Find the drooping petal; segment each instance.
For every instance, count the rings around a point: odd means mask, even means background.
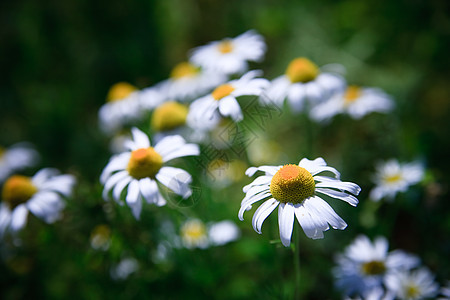
[[[164,185],[185,199],[189,197],[193,193],[189,187],[190,182],[191,184],[192,179],[190,175],[185,171],[181,169],[172,167],[163,167],[156,176],[156,179]]]
[[[319,197],[311,197],[313,198],[306,199],[303,204],[304,204],[305,208],[312,212],[317,216],[321,216],[335,229],[345,229],[347,226],[346,222],[340,217],[336,213],[329,204]]]
[[[316,192],[324,194],[328,196],[342,200],[348,203],[353,206],[356,206],[359,202],[357,198],[349,194],[342,192],[326,188],[316,188]]]
[[[287,248],[290,244],[293,228],[295,210],[293,204],[289,203],[281,203],[279,207],[278,220],[279,226],[280,236],[282,243]]]
[[[11,218],[10,227],[13,232],[17,231],[23,228],[25,225],[27,219],[28,211],[25,204],[20,204],[12,211]]]
[[[220,100],[219,105],[219,109],[220,113],[224,116],[230,116],[235,122],[239,122],[243,119],[243,115],[240,107],[237,101],[234,97],[229,96]]]
[[[254,229],[257,233],[262,234],[261,229],[262,225],[265,220],[276,207],[278,206],[279,202],[273,198],[271,198],[263,203],[255,212],[252,219],[252,224]]]
[[[124,170],[116,173],[109,177],[105,183],[102,195],[105,200],[109,199],[108,198],[108,194],[109,192],[118,182],[127,177],[129,177],[128,172]]]
[[[139,180],[139,187],[142,195],[147,202],[147,203],[154,204],[158,201],[158,187],[156,181],[150,179],[150,178],[146,177]]]

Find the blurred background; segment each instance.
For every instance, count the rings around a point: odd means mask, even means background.
[[[315,156],[331,157],[331,165],[344,169],[346,178],[363,186],[362,201],[367,197],[373,165],[358,165],[361,161],[399,157],[405,161],[419,158],[427,163],[427,180],[408,197],[413,199],[401,210],[387,206],[381,207],[379,213],[392,216],[390,223],[378,220],[364,223],[358,213],[371,211],[362,203],[357,209],[337,206],[337,210],[351,226],[344,232],[326,232],[324,240],[314,241],[302,236],[301,264],[302,292],[305,299],[337,299],[330,270],[333,265],[333,254],[328,251],[330,246],[340,252],[358,233],[387,236],[393,249],[400,248],[417,254],[442,282],[450,278],[450,228],[448,186],[450,179],[450,72],[448,54],[450,47],[450,2],[443,0],[421,1],[356,0],[338,1],[254,1],[172,0],[98,1],[76,0],[56,1],[21,0],[1,2],[0,10],[0,145],[8,146],[21,141],[31,142],[42,155],[41,165],[53,167],[76,175],[79,181],[74,198],[63,221],[47,226],[38,220],[30,220],[23,238],[26,242],[9,258],[0,262],[0,288],[3,299],[38,298],[126,299],[142,297],[156,299],[216,298],[241,299],[252,297],[268,299],[289,297],[292,272],[291,253],[268,242],[277,237],[276,217],[268,221],[265,236],[254,233],[249,221],[239,225],[243,231],[241,241],[229,246],[212,250],[177,251],[171,263],[157,264],[148,257],[153,252],[157,225],[164,221],[164,216],[153,217],[158,208],[149,208],[140,222],[136,222],[129,213],[114,207],[104,208],[98,176],[111,156],[108,139],[99,130],[97,113],[113,83],[126,81],[140,88],[149,87],[167,78],[173,65],[185,60],[190,49],[208,42],[236,36],[252,28],[265,37],[268,48],[264,62],[251,66],[263,70],[266,78],[271,79],[283,73],[288,62],[298,56],[307,56],[319,65],[338,63],[346,67],[348,83],[382,88],[396,99],[396,119],[370,116],[362,127],[348,121],[344,130],[329,125],[320,131],[324,136],[314,152]],[[236,220],[243,184],[250,182],[247,178],[216,196],[213,188],[202,192],[205,198],[214,199],[214,204],[195,206],[208,222],[208,214]],[[113,280],[109,269],[123,257],[125,252],[139,261],[140,269],[126,280]],[[105,252],[92,250],[89,243],[91,232],[99,224],[107,224],[111,231],[111,248]],[[284,154],[294,163],[302,158],[287,134],[277,138]],[[350,147],[348,141],[356,136],[360,142]],[[174,210],[166,214],[180,218]],[[355,178],[356,174],[366,174],[364,178]]]

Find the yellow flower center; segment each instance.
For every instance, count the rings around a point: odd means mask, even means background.
[[[129,95],[137,90],[137,88],[130,84],[125,82],[121,82],[114,84],[110,89],[107,96],[107,101],[109,102],[113,102],[122,100],[128,97]]]
[[[151,121],[151,127],[156,131],[166,131],[171,130],[186,124],[186,119],[188,112],[188,108],[184,105],[181,104],[174,101],[169,101],[157,107],[153,113]]]
[[[382,261],[372,261],[362,264],[361,269],[364,275],[378,275],[382,274],[386,271],[386,267],[384,262]]]
[[[174,79],[179,79],[185,77],[192,77],[196,75],[199,71],[199,68],[195,66],[188,62],[181,62],[174,67],[171,72],[170,77]]]
[[[219,86],[212,92],[212,96],[215,100],[219,100],[231,94],[235,89],[232,85],[228,84],[223,84]]]
[[[286,70],[286,74],[290,81],[293,83],[301,82],[304,83],[311,81],[315,79],[319,73],[319,69],[316,64],[305,58],[301,57],[295,59],[291,61]]]
[[[361,96],[361,88],[357,86],[351,85],[347,87],[347,88],[344,95],[344,101],[346,105],[348,105],[352,103]]]
[[[229,53],[233,51],[233,45],[231,40],[222,40],[218,45],[218,49],[220,53],[224,54]]]
[[[402,179],[402,177],[400,173],[396,173],[398,174],[389,175],[385,177],[385,182],[389,184],[393,184],[396,183]]]
[[[19,205],[28,201],[38,190],[32,182],[30,178],[25,176],[18,175],[14,175],[9,178],[5,183],[3,187],[2,193],[2,197],[5,202],[9,205],[12,210]]]
[[[152,146],[148,148],[142,148],[132,151],[130,159],[128,163],[127,170],[130,175],[136,179],[141,179],[147,177],[154,178],[162,166],[163,163],[161,155],[156,152]]]
[[[199,240],[205,237],[206,235],[206,227],[201,221],[195,220],[188,222],[184,224],[181,231],[182,231],[182,236],[183,238],[195,241]]]
[[[314,195],[315,189],[315,182],[313,177],[310,172],[303,168],[297,165],[289,164],[284,166],[278,170],[271,180],[270,189],[272,196],[277,200],[283,203],[288,203],[299,204],[304,200]]]
[[[410,283],[406,288],[406,298],[410,299],[411,298],[415,299],[416,298],[420,295],[420,288],[416,285],[412,283]]]

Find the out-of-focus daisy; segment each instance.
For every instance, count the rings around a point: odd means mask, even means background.
[[[198,124],[205,120],[210,120],[215,118],[215,114],[219,114],[224,117],[230,117],[237,122],[243,120],[243,114],[236,98],[249,95],[260,96],[269,83],[265,78],[254,78],[260,75],[260,71],[250,71],[242,76],[240,79],[234,80],[219,86],[210,94],[196,100],[191,104],[188,116],[188,119],[193,119],[193,122]]]
[[[213,223],[209,226],[208,234],[210,243],[215,246],[220,246],[228,243],[234,241],[239,238],[240,234],[239,228],[237,226],[234,222],[227,220],[219,222]]]
[[[446,300],[450,299],[450,281],[447,281],[446,285],[441,287],[440,292],[440,297],[437,299],[442,300]]]
[[[39,159],[39,154],[33,148],[30,144],[26,143],[18,143],[8,148],[4,148],[0,146],[0,183],[4,181],[7,177],[13,173],[13,172],[21,170],[27,167],[30,167],[35,165]]]
[[[107,250],[109,247],[111,243],[110,236],[111,238],[111,232],[110,228],[106,225],[105,224],[101,224],[96,226],[91,233],[90,240],[91,247],[97,250]]]
[[[205,224],[201,220],[197,219],[189,219],[182,225],[180,235],[181,233],[181,237],[182,243],[186,248],[204,248],[208,247],[209,241],[208,242],[207,228]]]
[[[383,163],[379,163],[376,168],[376,174],[373,181],[377,185],[370,193],[370,198],[375,201],[378,201],[383,198],[392,201],[395,196],[398,192],[405,192],[410,185],[414,185],[422,180],[424,175],[424,166],[419,162],[415,162],[400,164],[396,159],[392,159]]]
[[[215,41],[203,46],[193,49],[190,58],[191,62],[202,67],[206,70],[210,70],[222,73],[229,74],[242,73],[248,70],[248,61],[260,61],[263,57],[266,50],[266,46],[263,37],[255,32],[250,30],[234,38],[227,38],[220,41]]]
[[[240,236],[240,232],[237,226],[233,222],[226,220],[219,222],[214,222],[207,224],[198,219],[189,219],[181,226],[181,241],[183,246],[190,249],[195,248],[201,248],[203,249],[212,246],[220,246],[236,240]]]
[[[162,139],[152,148],[148,136],[137,128],[132,128],[133,140],[128,140],[125,145],[129,151],[113,156],[103,171],[100,178],[101,183],[104,184],[103,197],[107,200],[112,189],[112,198],[120,203],[122,191],[126,191],[126,202],[130,207],[135,218],[139,219],[143,198],[149,203],[160,205],[164,205],[166,201],[162,196],[158,188],[157,181],[184,198],[188,198],[192,192],[188,185],[192,180],[191,176],[184,170],[164,165],[169,161],[175,158],[199,154],[199,147],[194,144],[187,144],[181,136],[169,136]]]
[[[179,103],[175,101],[167,101],[155,108],[152,115],[150,124],[153,131],[157,133],[160,136],[155,136],[155,140],[159,140],[166,135],[181,134],[179,135],[188,134],[183,132],[187,130],[186,124],[186,120],[188,112],[188,108],[186,105]]]
[[[107,102],[99,109],[99,116],[100,126],[105,133],[112,133],[120,129],[124,125],[132,121],[139,119],[141,115],[139,97],[139,93],[136,87],[126,82],[120,82],[113,85],[110,89],[107,96]]]
[[[170,78],[158,84],[158,87],[163,94],[169,99],[173,99],[181,101],[187,101],[192,100],[207,93],[215,87],[228,80],[228,76],[222,73],[209,70],[204,70],[188,62],[182,62],[175,66],[170,75]]]
[[[58,170],[46,168],[39,171],[32,178],[19,175],[14,175],[8,178],[3,186],[2,193],[2,202],[0,205],[0,237],[8,230],[12,232],[16,232],[25,226],[28,214],[30,212],[47,223],[52,223],[61,217],[61,212],[65,205],[62,196],[69,196],[76,179],[71,175],[59,175]]]
[[[339,217],[327,202],[318,195],[325,195],[342,200],[354,206],[358,204],[358,199],[352,195],[359,195],[360,188],[356,183],[340,181],[340,173],[334,168],[327,165],[323,158],[311,160],[305,158],[300,161],[299,165],[289,164],[282,166],[270,166],[250,167],[245,174],[252,177],[258,170],[266,173],[256,178],[253,182],[243,188],[246,197],[242,200],[238,218],[242,221],[244,212],[250,209],[255,202],[262,200],[267,200],[255,211],[252,221],[254,230],[261,234],[261,228],[265,219],[278,207],[278,218],[280,237],[283,245],[287,248],[290,244],[295,216],[308,237],[314,239],[323,238],[323,232],[329,229],[328,223],[335,229],[345,229],[347,225],[343,219]],[[331,172],[335,177],[317,175],[324,172]]]
[[[267,97],[260,98],[264,104],[265,100],[270,100],[281,106],[285,99],[290,105],[293,111],[298,112],[303,111],[305,104],[305,100],[309,100],[313,105],[328,98],[334,93],[343,90],[345,86],[345,80],[339,75],[321,71],[318,66],[305,57],[300,57],[291,61],[288,66],[284,75],[279,76],[273,80],[271,85],[267,92]]]
[[[139,265],[137,260],[133,258],[129,257],[126,257],[121,260],[117,265],[113,266],[110,270],[110,274],[113,280],[123,280],[127,279],[130,275],[134,273],[139,269]]]
[[[360,87],[351,85],[342,93],[338,93],[325,102],[319,104],[312,108],[310,114],[311,118],[319,122],[328,120],[338,114],[346,113],[355,119],[359,119],[372,112],[386,112],[391,111],[394,105],[391,97],[380,89]]]
[[[387,275],[385,281],[385,283],[388,289],[395,293],[396,297],[399,299],[411,300],[418,299],[434,298],[437,294],[439,290],[439,286],[434,280],[434,276],[426,267],[421,267],[420,269],[395,272]]]
[[[395,271],[414,268],[421,262],[416,256],[408,254],[400,250],[393,251],[388,253],[388,241],[383,237],[377,237],[372,244],[367,236],[360,235],[356,238],[353,243],[346,248],[344,254],[337,256],[337,260],[338,266],[334,269],[334,274],[337,280],[336,285],[340,289],[347,295],[357,294],[363,296],[374,289],[382,287],[383,281],[387,275]]]

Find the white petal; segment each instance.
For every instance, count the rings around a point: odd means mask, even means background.
[[[25,226],[26,220],[27,220],[28,210],[25,205],[26,204],[21,204],[16,207],[12,212],[11,216],[11,220],[10,227],[12,231],[17,231],[21,229]]]
[[[140,218],[140,216],[142,208],[142,198],[140,194],[138,193],[136,201],[131,203],[132,202],[128,203],[128,204],[131,209],[133,215],[138,221]]]
[[[128,176],[117,183],[113,190],[113,199],[117,200],[115,201],[120,201],[120,197],[122,192],[127,185],[131,182],[131,181],[136,180],[131,177]]]
[[[273,198],[271,198],[263,203],[255,212],[252,219],[252,224],[254,229],[257,233],[262,234],[261,229],[262,225],[265,220],[276,207],[278,206],[279,202]]]
[[[183,197],[184,199],[189,197],[192,192],[189,186],[192,180],[191,176],[187,172],[183,170],[178,168],[168,167],[162,167],[156,175],[156,179],[164,185],[173,191],[177,194]]]
[[[316,192],[318,192],[334,198],[340,199],[348,203],[353,206],[356,206],[359,202],[357,198],[349,194],[342,192],[330,189],[324,188],[316,188]]]
[[[269,192],[265,193],[261,193],[248,198],[247,197],[243,199],[241,203],[241,207],[239,211],[238,216],[241,221],[243,221],[243,213],[247,210],[251,209],[251,206],[256,202],[266,198],[271,197],[271,193]]]
[[[323,237],[322,231],[318,230],[318,229],[315,223],[307,209],[302,205],[299,205],[295,207],[295,215],[303,230],[307,236],[308,237],[313,239],[317,239]]]
[[[246,193],[252,186],[265,185],[269,184],[271,182],[272,176],[259,176],[251,183],[243,187],[243,192]]]
[[[131,153],[130,152],[126,152],[112,157],[107,165],[102,172],[101,176],[100,177],[100,181],[103,185],[105,182],[111,174],[113,172],[120,170],[125,170],[129,161]]]
[[[291,238],[293,229],[294,215],[294,206],[290,203],[284,204],[286,203],[281,203],[279,207],[278,216],[278,217],[280,236],[282,243],[285,247],[289,247],[290,245]]]
[[[242,120],[243,118],[242,112],[240,107],[236,99],[230,96],[224,98],[219,101],[219,109],[220,113],[224,116],[230,116],[234,121],[238,122]]]
[[[3,203],[0,203],[0,239],[2,238],[10,223],[11,217],[11,212],[7,205]]]
[[[127,204],[131,205],[137,201],[140,193],[139,186],[139,184],[137,180],[132,180],[129,185],[128,188],[127,192],[126,199]]]
[[[133,137],[134,142],[137,148],[137,149],[142,148],[146,148],[150,147],[150,142],[148,136],[143,132],[137,128],[135,127],[134,126],[131,130]]]
[[[129,177],[128,172],[124,170],[125,171],[118,172],[109,177],[105,184],[102,195],[105,200],[107,200],[109,191],[120,181],[126,177]]]
[[[39,187],[51,177],[55,176],[59,174],[59,171],[55,169],[51,168],[44,168],[37,172],[32,178],[32,182],[35,186]]]
[[[336,213],[329,204],[319,197],[315,197],[304,200],[304,205],[307,209],[315,214],[315,215],[323,217],[334,229],[345,229],[347,226],[346,222],[340,217]]]
[[[341,190],[346,191],[355,195],[358,195],[361,189],[357,184],[350,182],[343,182],[339,181],[335,180],[337,181],[325,181],[317,183],[316,184],[316,188],[322,187],[329,188],[335,188]]]
[[[148,203],[153,204],[157,202],[158,200],[158,192],[159,194],[158,187],[156,181],[152,180],[149,178],[142,178],[139,182],[139,186],[141,193]]]
[[[163,162],[166,162],[171,160],[175,158],[187,156],[196,156],[200,154],[200,150],[198,145],[194,144],[187,144],[180,146],[178,149],[164,155],[163,158]]]

